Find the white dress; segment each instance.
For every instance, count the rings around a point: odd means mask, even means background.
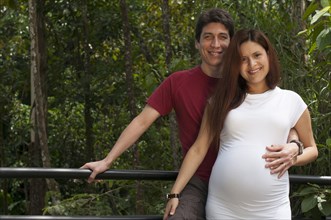
[[[266,220],[273,219],[278,220],[291,219],[291,211],[289,199],[289,179],[287,171],[279,180],[276,174],[270,174],[270,170],[264,167],[266,163],[262,156],[266,151],[266,147],[275,144],[286,144],[289,131],[296,123],[304,111],[307,107],[299,95],[292,91],[281,89],[277,87],[262,94],[247,94],[244,102],[237,108],[229,112],[225,122],[224,127],[221,133],[221,143],[219,152],[210,177],[208,197],[206,207],[206,216],[208,220],[233,219],[261,219]]]

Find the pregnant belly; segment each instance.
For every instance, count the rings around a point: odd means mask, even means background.
[[[255,201],[264,202],[274,202],[278,199],[288,195],[288,172],[282,178],[278,179],[277,175],[271,174],[269,169],[265,168],[265,160],[261,158],[265,151],[265,147],[247,146],[237,146],[230,148],[221,149],[213,168],[209,185],[209,193],[217,197],[228,200],[247,202]]]

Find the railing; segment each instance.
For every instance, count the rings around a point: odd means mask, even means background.
[[[58,179],[62,178],[69,179],[87,179],[91,172],[90,170],[86,169],[56,168],[16,168],[0,167],[0,178],[51,178]],[[146,170],[109,170],[101,174],[97,175],[96,179],[135,180],[175,180],[177,176],[178,172],[176,171]],[[40,219],[55,220],[70,220],[74,219],[91,220],[132,220],[161,220],[162,216],[155,215],[119,216],[106,216],[102,217],[84,216],[30,216],[0,215],[0,219],[13,220],[24,220],[28,219],[30,220],[34,219],[36,220]],[[331,176],[317,176],[295,175],[290,175],[289,177],[291,184],[299,184],[312,183],[320,185],[331,185]],[[326,217],[325,220],[331,220],[331,217]]]
[[[87,169],[58,168],[16,168],[0,167],[0,178],[51,178],[58,179],[56,178],[73,179],[87,179],[91,173],[91,171]],[[149,170],[109,170],[105,172],[96,176],[96,179],[113,179],[120,180],[118,179],[133,180],[174,180],[177,176],[177,171],[171,171]]]

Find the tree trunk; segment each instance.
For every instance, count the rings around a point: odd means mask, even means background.
[[[241,13],[240,4],[241,4],[238,0],[234,0],[232,4],[234,5],[235,11],[239,12],[238,13],[239,21],[239,23],[244,24],[246,19],[246,15],[242,12]]]
[[[168,2],[168,0],[163,0],[162,5],[162,18],[163,24],[164,40],[166,51],[166,58],[167,72],[169,75],[170,71],[170,67],[172,56],[171,38],[170,27],[170,20],[169,15],[170,17],[170,12]]]
[[[46,119],[47,105],[46,84],[45,86],[46,78],[46,52],[44,32],[44,19],[43,15],[44,1],[29,0],[29,26],[30,30],[31,46],[30,50],[31,54],[31,101],[32,111],[31,118],[34,129],[31,132],[31,145],[30,143],[31,162],[32,166],[39,166],[40,158],[43,167],[51,167],[50,159],[47,140]],[[44,206],[45,193],[44,180],[35,179],[31,179],[30,184],[30,214],[41,214]],[[50,191],[57,192],[58,188],[57,183],[52,179],[46,179],[47,186]]]
[[[4,142],[5,136],[4,138],[5,128],[3,120],[5,113],[5,107],[4,109],[5,104],[2,102],[0,102],[0,120],[1,118],[0,125],[0,167],[3,167],[7,165],[6,162],[5,149]],[[1,189],[3,189],[2,201],[0,200],[1,207],[0,212],[6,215],[8,211],[8,205],[7,201],[8,191],[8,181],[7,179],[3,179],[3,181],[0,181],[1,185],[0,184]]]
[[[132,73],[133,73],[132,68],[133,64],[132,63],[132,55],[131,34],[130,25],[129,21],[127,5],[125,0],[121,0],[120,3],[122,17],[123,23],[123,27],[125,54],[125,67],[126,79],[128,99],[129,106],[131,119],[135,117],[137,113],[135,105],[134,86],[133,78]],[[136,181],[136,214],[144,214],[144,210],[143,203],[144,199],[143,198],[144,193],[140,181]],[[133,169],[136,169],[140,162],[139,153],[139,149],[135,143],[132,148],[133,150],[133,156],[134,160],[133,165]]]
[[[89,35],[87,34],[89,33],[87,13],[88,13],[87,6],[87,1],[85,0],[82,5],[83,7],[82,20],[83,18],[83,49],[84,53],[83,58],[83,64],[85,80],[83,80],[84,84],[83,86],[84,90],[84,95],[85,105],[84,111],[85,127],[86,147],[86,151],[85,153],[87,161],[95,160],[94,148],[93,127],[93,119],[91,113],[92,104],[91,91],[90,82],[91,84],[90,64],[90,50],[88,44]]]
[[[294,30],[296,32],[292,34],[295,36],[300,30],[302,30],[306,29],[306,25],[303,19],[302,18],[304,13],[306,9],[306,4],[305,0],[296,0],[298,1],[293,1],[293,5],[292,18],[294,22],[298,24],[298,29]],[[304,48],[305,46],[305,41],[303,38],[299,38],[300,40],[296,43],[300,44],[300,48]],[[302,56],[302,60],[306,63],[308,59],[308,55],[303,53]]]
[[[163,26],[164,40],[166,51],[166,63],[167,73],[169,74],[171,73],[170,64],[171,66],[172,54],[171,38],[170,27],[170,17],[169,19],[170,12],[168,2],[168,0],[163,0],[162,5],[162,14]],[[179,151],[178,130],[175,112],[171,112],[169,116],[170,126],[170,144],[172,149],[173,155],[173,161],[174,169],[179,169],[180,163],[180,158],[178,153]]]
[[[37,167],[41,166],[41,153],[39,137],[38,132],[38,127],[36,121],[37,116],[35,106],[36,108],[35,101],[36,96],[35,87],[35,74],[40,74],[36,72],[41,69],[41,65],[42,65],[39,53],[39,45],[41,40],[38,35],[38,27],[39,29],[38,21],[38,17],[37,2],[33,0],[29,0],[29,20],[31,43],[31,121],[34,128],[31,131],[31,142],[29,148],[29,166],[33,167]],[[28,213],[31,215],[38,215],[42,214],[42,210],[45,204],[44,200],[46,192],[45,187],[46,184],[44,179],[37,179],[33,178],[29,180],[29,202]]]

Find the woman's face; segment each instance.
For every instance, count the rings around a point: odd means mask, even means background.
[[[266,82],[266,77],[269,71],[269,62],[268,55],[265,49],[259,44],[251,41],[248,41],[241,44],[240,48],[241,56],[241,61],[240,74],[245,80],[247,84],[249,93],[262,93],[269,89]]]

